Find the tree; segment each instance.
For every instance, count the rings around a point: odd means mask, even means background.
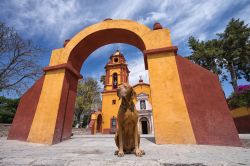
[[[188,57],[188,58],[201,66],[214,73],[218,75],[220,75],[222,74],[222,70],[221,68],[222,66],[220,62],[220,56],[222,52],[220,48],[219,50],[219,42],[216,40],[210,40],[206,42],[202,41],[200,41],[191,36],[188,41],[190,49],[192,50],[192,55]]]
[[[0,123],[12,123],[14,117],[16,112],[19,101],[19,99],[9,99],[1,96],[0,99]]]
[[[100,79],[100,81],[104,86],[105,84],[106,80],[105,82],[106,76],[104,75],[102,75]]]
[[[237,80],[243,78],[244,78],[248,81],[250,81],[250,64],[249,60],[250,58],[249,49],[250,33],[250,29],[247,24],[245,26],[244,21],[242,21],[233,19],[232,18],[223,33],[216,34],[219,36],[219,40],[221,41],[220,49],[223,51],[222,56],[224,68],[230,73],[231,79],[231,83],[234,89],[234,91],[236,91],[238,87]]]
[[[195,37],[190,37],[188,42],[191,49],[192,53],[188,58],[194,62],[211,71],[219,75],[222,81],[230,79],[230,83],[231,83],[235,93],[238,87],[237,80],[243,78],[250,82],[250,65],[249,61],[250,57],[250,44],[249,40],[250,36],[250,29],[244,22],[239,20],[232,19],[229,23],[223,33],[217,34],[218,38],[219,39],[215,39],[206,41],[200,41],[194,38]],[[231,78],[227,77],[229,72],[230,77]]]
[[[101,102],[100,97],[100,88],[98,82],[92,78],[89,77],[84,80],[80,80],[78,84],[77,91],[77,95],[75,107],[75,112],[74,110],[75,116],[76,124],[80,125],[81,123],[81,119],[83,119],[83,116],[88,116],[90,115],[92,110],[97,108],[94,107],[99,107],[98,104],[99,106]]]
[[[30,81],[34,81],[42,74],[40,65],[36,61],[38,57],[37,55],[42,50],[39,48],[34,46],[30,40],[25,40],[21,38],[17,32],[13,28],[7,27],[4,23],[0,22],[0,60],[1,58],[0,65],[0,92],[7,91],[13,91],[20,95],[30,84]]]
[[[236,108],[243,107],[250,107],[250,85],[246,85],[242,86],[239,86],[239,87],[236,93],[232,93],[227,100],[229,108],[231,109],[229,110],[232,110]]]

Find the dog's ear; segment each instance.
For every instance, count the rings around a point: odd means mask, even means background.
[[[121,90],[119,86],[117,89],[117,95],[120,101],[121,96],[120,92]]]

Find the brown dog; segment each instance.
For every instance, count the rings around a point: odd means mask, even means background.
[[[115,141],[118,148],[118,149],[115,153],[116,156],[117,154],[119,158],[120,157],[124,156],[124,152],[126,154],[134,153],[135,155],[140,157],[145,154],[143,150],[139,149],[140,140],[140,136],[138,132],[138,125],[137,127],[138,119],[138,115],[133,102],[133,98],[135,97],[135,93],[132,87],[125,83],[123,83],[117,90],[117,96],[122,100],[118,113],[118,129],[115,136]]]

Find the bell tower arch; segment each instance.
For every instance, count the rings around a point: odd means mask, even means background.
[[[123,83],[127,83],[129,82],[128,79],[130,71],[129,70],[127,66],[126,59],[125,59],[123,54],[118,50],[110,56],[110,60],[109,61],[106,65],[105,67],[106,71],[104,91],[108,91],[117,89],[118,86]]]

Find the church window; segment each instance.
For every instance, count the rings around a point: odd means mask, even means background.
[[[112,77],[113,77],[113,89],[117,89],[118,85],[118,78],[117,73],[114,73]]]
[[[114,62],[117,63],[118,62],[118,58],[114,58]]]
[[[145,110],[146,108],[146,104],[145,100],[140,100],[140,108],[141,110]]]
[[[111,119],[111,128],[116,128],[116,118],[113,116]]]
[[[116,100],[112,100],[112,104],[115,105],[116,104]]]

